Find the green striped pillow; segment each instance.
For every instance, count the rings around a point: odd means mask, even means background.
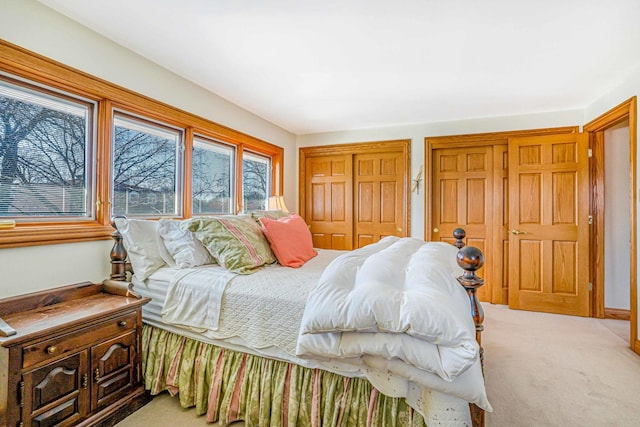
[[[199,217],[186,220],[182,222],[181,227],[192,231],[221,266],[231,271],[240,274],[250,274],[263,265],[274,263],[276,259],[259,225],[248,215],[223,215],[212,217]]]

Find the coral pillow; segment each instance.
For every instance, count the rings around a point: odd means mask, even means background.
[[[298,214],[292,214],[287,217],[276,220],[265,218],[259,218],[263,232],[269,242],[272,250],[281,265],[296,268],[300,267],[307,261],[317,255],[317,251],[313,250],[312,236],[304,220]]]

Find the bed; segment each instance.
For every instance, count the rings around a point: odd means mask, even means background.
[[[180,399],[182,407],[193,407],[208,420],[225,425],[242,419],[247,426],[363,426],[484,425],[484,410],[491,410],[482,379],[482,350],[480,344],[483,315],[475,293],[483,281],[474,273],[483,263],[481,251],[471,247],[461,249],[464,230],[455,230],[455,246],[406,238],[387,237],[376,243],[351,252],[309,249],[306,225],[295,214],[260,212],[256,214],[185,220],[137,220],[118,217],[114,219],[111,280],[130,281],[136,294],[152,299],[143,309],[142,372],[146,389],[153,395],[166,391]],[[240,235],[238,244],[252,249],[240,256],[218,232]],[[401,291],[388,287],[402,275]],[[245,269],[246,264],[262,259],[263,264]],[[425,286],[438,286],[432,291],[424,291]],[[255,236],[255,223],[263,235]]]

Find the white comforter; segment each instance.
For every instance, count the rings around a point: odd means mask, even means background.
[[[490,411],[483,386],[478,391],[478,383],[483,383],[479,359],[479,347],[475,338],[475,327],[471,317],[468,296],[455,278],[463,272],[455,263],[457,249],[447,243],[427,242],[412,238],[387,237],[376,243],[340,256],[327,267],[307,301],[301,324],[297,347],[297,356],[304,357],[350,360],[355,364],[364,364],[371,368],[367,376],[376,385],[376,377],[385,372],[392,372],[407,381],[406,387],[420,386],[453,393]]]

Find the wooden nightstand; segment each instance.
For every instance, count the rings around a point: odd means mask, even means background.
[[[106,280],[102,284],[82,283],[56,288],[41,292],[0,300],[0,315],[9,327],[0,327],[0,339],[0,426],[29,426],[112,425],[150,400],[143,390],[141,375],[141,307],[150,299],[141,299],[130,291],[128,283]]]

